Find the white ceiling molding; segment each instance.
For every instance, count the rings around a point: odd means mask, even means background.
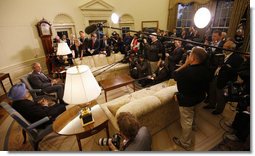
[[[107,3],[102,0],[93,0],[79,7],[82,11],[111,11],[115,8],[114,7]]]
[[[127,14],[125,14],[121,16],[120,19],[119,23],[134,23],[134,19],[131,15]]]
[[[66,24],[74,24],[72,17],[68,15],[63,13],[58,13],[60,14],[56,15],[53,21],[53,24],[57,25]]]

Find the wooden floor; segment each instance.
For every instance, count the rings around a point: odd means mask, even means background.
[[[234,109],[235,105],[226,104],[227,105],[222,115],[214,115],[210,112],[213,110],[206,110],[202,108],[205,104],[200,104],[197,113],[196,121],[197,125],[196,131],[193,131],[193,139],[194,145],[192,149],[194,151],[209,151],[219,144],[223,139],[224,130],[221,126],[224,121],[234,118],[235,113]],[[181,127],[179,121],[176,121],[153,136],[152,149],[154,151],[183,151],[185,150],[175,145],[172,140],[172,136],[180,136],[181,132]],[[73,142],[72,144],[67,146],[67,143],[58,139],[62,136],[56,136],[56,134],[52,134],[53,136],[50,135],[48,138],[44,139],[41,143],[42,150],[57,151],[77,151],[78,149],[75,137],[66,142]],[[98,134],[91,138],[84,139],[84,150],[89,151],[93,151],[97,150],[101,151],[107,150],[107,148],[98,147],[97,142],[99,137],[104,137],[104,132]],[[108,97],[109,101],[113,99],[123,95],[132,93],[133,91],[132,86],[128,87],[123,87],[108,92]],[[10,147],[7,149],[14,150],[31,150],[31,146],[26,146],[22,145],[22,147]],[[97,101],[100,105],[105,102],[104,93],[103,90]],[[6,113],[0,107],[0,112],[4,117],[1,116],[0,122],[1,124],[6,117]],[[66,138],[62,140],[69,140]],[[47,141],[49,145],[47,147]]]

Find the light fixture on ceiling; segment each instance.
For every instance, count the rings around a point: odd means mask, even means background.
[[[207,26],[209,23],[211,19],[211,14],[210,12],[207,8],[203,7],[199,9],[198,9],[196,13],[195,14],[194,18],[194,22],[196,26],[196,27],[201,29]]]

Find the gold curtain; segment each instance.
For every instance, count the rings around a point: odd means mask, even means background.
[[[249,5],[249,0],[234,0],[234,2],[232,12],[230,19],[229,27],[228,32],[229,33],[227,33],[229,37],[234,37],[235,34],[238,26],[242,17],[245,12],[246,9]]]
[[[246,24],[244,32],[244,37],[243,50],[242,48],[243,52],[250,52],[250,9],[248,6],[247,11],[246,17],[247,19]]]
[[[198,4],[201,5],[209,3],[209,2],[213,0],[169,0],[169,10],[168,17],[167,28],[170,32],[171,31],[175,28],[176,28],[177,13],[178,7],[178,3],[187,4],[193,2]]]

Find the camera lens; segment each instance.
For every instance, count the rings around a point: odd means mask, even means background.
[[[109,138],[100,138],[98,142],[99,145],[104,146],[108,146],[108,142]]]

